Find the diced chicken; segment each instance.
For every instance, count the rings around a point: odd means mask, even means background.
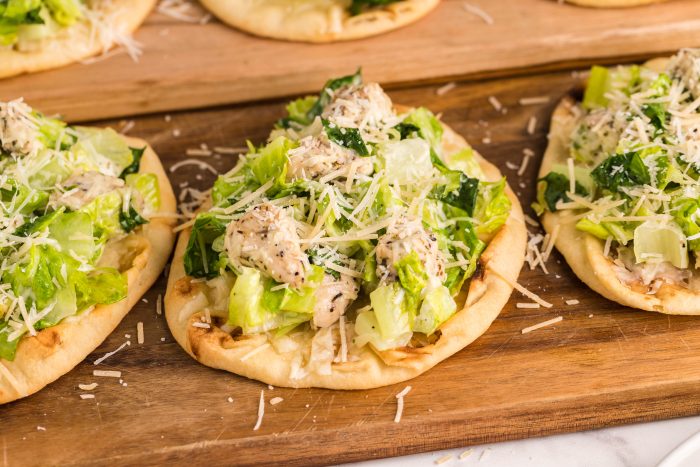
[[[403,217],[380,238],[375,251],[377,262],[377,274],[382,281],[396,279],[397,273],[394,264],[413,251],[417,254],[424,266],[426,273],[430,276],[444,280],[445,274],[445,257],[439,249],[437,238],[433,233],[424,228],[420,220],[409,220]]]
[[[255,207],[240,218],[230,223],[226,229],[225,246],[230,262],[237,267],[254,267],[264,272],[277,281],[290,284],[294,289],[304,285],[306,271],[308,267],[308,259],[301,247],[294,219],[285,213],[283,209],[268,203],[265,203]]]
[[[619,248],[615,259],[612,266],[615,273],[619,280],[629,286],[638,285],[646,287],[648,295],[656,293],[663,283],[667,283],[687,287],[692,276],[690,270],[677,268],[668,262],[662,262],[654,263],[650,262],[636,263],[633,251],[628,248]]]
[[[700,97],[700,49],[683,49],[671,59],[668,65],[668,71],[672,78],[676,78],[680,79],[688,90],[692,95],[693,99]]]
[[[317,136],[308,136],[300,140],[300,146],[288,152],[289,162],[287,176],[287,180],[310,179],[316,179],[346,166],[349,172],[351,164],[355,164],[356,174],[369,175],[373,172],[373,163],[371,158],[361,157],[354,152],[330,141],[326,135],[323,133]]]
[[[80,209],[91,202],[98,197],[120,188],[124,186],[124,181],[119,178],[102,174],[95,171],[90,171],[84,173],[73,175],[64,181],[61,185],[66,191],[62,192],[58,191],[52,193],[50,200],[51,206],[65,206],[72,210],[76,210]]]
[[[20,101],[5,102],[7,103],[0,102],[0,149],[5,152],[15,155],[25,155],[30,154],[37,150],[41,146],[37,140],[38,132],[36,125],[30,117],[31,113],[31,107]]]
[[[314,309],[314,325],[321,328],[325,328],[330,326],[339,320],[340,316],[344,315],[347,308],[358,296],[359,288],[354,279],[348,275],[342,273],[338,279],[327,273],[316,292],[316,301]]]
[[[323,113],[323,117],[327,119],[341,127],[363,129],[367,127],[382,127],[388,124],[393,124],[396,119],[391,100],[376,82],[358,86],[349,86],[339,89],[334,95],[332,100]]]

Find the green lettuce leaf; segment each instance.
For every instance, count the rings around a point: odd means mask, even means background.
[[[200,278],[204,277],[209,278],[213,278],[218,276],[223,265],[221,255],[213,249],[213,244],[216,239],[222,237],[225,233],[227,224],[212,214],[206,213],[198,215],[193,226],[192,231],[185,252],[183,260],[186,274],[190,276]]]

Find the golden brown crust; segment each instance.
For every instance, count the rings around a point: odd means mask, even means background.
[[[667,0],[566,0],[567,2],[581,6],[597,8],[618,8],[631,7],[651,4],[654,3],[660,3]]]
[[[202,0],[202,4],[223,21],[230,25],[255,35],[285,40],[324,43],[364,38],[393,30],[414,22],[426,15],[439,4],[439,0],[405,0],[350,17],[346,9],[350,2],[346,0],[291,0]]]
[[[57,37],[48,42],[37,51],[27,52],[22,52],[6,49],[0,49],[0,79],[21,74],[42,71],[67,65],[97,55],[103,51],[99,41],[91,39],[91,29],[85,20],[67,28]],[[114,0],[109,4],[109,14],[113,15],[114,26],[125,34],[132,34],[142,23],[156,4],[158,0]]]
[[[170,273],[165,300],[166,318],[174,337],[191,356],[203,364],[235,373],[273,385],[291,387],[321,387],[335,389],[365,389],[397,383],[417,376],[465,347],[486,331],[506,303],[513,288],[497,274],[515,282],[523,263],[526,237],[522,210],[516,196],[508,188],[508,194],[513,204],[512,211],[505,225],[495,236],[481,256],[479,272],[472,278],[467,296],[463,291],[458,300],[465,300],[465,307],[440,327],[440,336],[435,343],[418,349],[397,349],[376,353],[366,346],[362,349],[357,362],[333,363],[331,375],[310,374],[300,379],[289,378],[294,365],[294,352],[287,354],[278,353],[271,347],[259,348],[268,342],[265,335],[253,335],[234,338],[216,326],[206,329],[192,326],[193,321],[200,319],[202,309],[207,306],[206,283],[192,283],[184,273],[183,256],[190,234],[189,230],[183,231],[178,240]],[[468,145],[464,139],[446,127],[443,142],[446,154],[453,154]],[[477,154],[477,159],[489,180],[499,180],[501,175],[497,168]],[[243,357],[256,349],[260,351],[242,361]]]
[[[58,325],[38,332],[36,336],[23,338],[19,345],[15,359],[11,362],[0,359],[0,404],[12,401],[33,394],[72,369],[103,342],[140,298],[150,287],[164,268],[174,243],[172,228],[175,222],[176,202],[169,180],[155,152],[148,146],[143,156],[140,168],[140,173],[153,173],[158,176],[161,198],[160,213],[169,214],[162,217],[155,216],[137,232],[126,237],[119,246],[109,245],[104,254],[118,257],[121,264],[128,264],[124,269],[128,283],[128,294],[126,299],[112,305],[98,306],[89,314],[68,318]],[[146,146],[146,142],[136,138],[126,138],[130,145],[136,147]]]
[[[636,290],[622,282],[614,271],[611,259],[604,256],[604,242],[594,236],[576,229],[572,213],[567,211],[559,211],[555,213],[547,212],[542,216],[542,224],[547,232],[551,233],[556,225],[560,225],[555,244],[556,248],[560,251],[575,274],[592,289],[607,298],[623,305],[648,311],[655,311],[668,314],[695,315],[700,314],[700,295],[680,286],[665,283],[656,294],[646,294],[644,290]],[[553,164],[565,164],[568,157],[568,145],[569,137],[575,117],[571,110],[575,103],[571,97],[565,97],[554,111],[550,128],[549,143],[543,158],[538,177],[542,177],[550,172]],[[657,59],[644,65],[659,71],[664,68],[667,59]]]

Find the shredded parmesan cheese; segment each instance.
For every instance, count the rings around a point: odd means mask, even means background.
[[[170,168],[170,172],[174,172],[179,169],[186,166],[192,165],[197,166],[201,169],[210,171],[213,175],[218,175],[218,171],[214,167],[207,163],[201,160],[195,159],[185,159],[172,165]]]
[[[455,82],[451,82],[439,87],[436,91],[436,95],[441,96],[443,96],[457,87],[457,85]]]
[[[95,397],[95,395],[93,394],[80,394],[80,398],[84,400],[87,399],[94,399]]]
[[[104,377],[121,378],[122,373],[120,372],[122,371],[106,370],[93,370],[93,375],[97,377]]]
[[[137,340],[138,344],[143,344],[144,342],[144,327],[143,322],[138,322],[137,325]]]
[[[522,334],[525,334],[541,328],[555,324],[562,321],[563,317],[562,316],[558,316],[558,317],[530,326],[523,329],[521,330]]]
[[[258,411],[257,420],[253,430],[256,431],[259,429],[262,423],[265,409],[264,390],[261,390]]]
[[[536,96],[534,97],[525,97],[519,99],[519,104],[522,106],[536,105],[545,104],[550,101],[550,96]]]
[[[440,465],[445,463],[451,460],[452,459],[452,455],[447,454],[447,455],[441,457],[435,460],[435,465]]]
[[[531,299],[535,302],[546,308],[550,308],[554,305],[544,300],[534,293],[530,291],[518,283],[509,279],[505,277],[493,268],[489,268],[492,272],[518,291],[525,296]]]
[[[412,388],[411,386],[407,386],[395,396],[397,400],[397,409],[396,414],[394,420],[395,423],[399,423],[401,419],[403,413],[404,405],[404,397],[409,393]]]
[[[575,299],[569,299],[565,301],[566,305],[576,305],[580,303],[579,300]]]
[[[271,399],[270,399],[269,403],[274,406],[282,402],[283,402],[284,399],[281,397],[275,397]]]
[[[90,391],[95,389],[98,385],[98,383],[94,382],[96,383],[86,384],[78,384],[79,389],[86,391]]]
[[[127,346],[130,345],[130,341],[126,341],[114,351],[106,353],[105,355],[99,358],[94,361],[94,365],[98,365],[111,356],[122,350]]]
[[[473,453],[473,449],[469,449],[464,451],[459,455],[459,460],[463,460],[469,457]]]
[[[269,342],[264,344],[263,344],[250,351],[241,357],[240,361],[245,361],[260,352],[261,352],[271,346]]]
[[[487,13],[479,7],[468,3],[464,3],[463,6],[466,11],[482,19],[489,26],[494,24],[493,18]]]
[[[520,302],[516,303],[516,308],[523,309],[536,309],[540,308],[540,304],[538,303]]]
[[[528,135],[534,135],[534,134],[536,130],[537,121],[537,117],[535,116],[531,116],[528,121],[526,129]]]
[[[488,96],[488,101],[491,105],[496,111],[501,112],[503,109],[503,107],[499,100],[494,96]]]

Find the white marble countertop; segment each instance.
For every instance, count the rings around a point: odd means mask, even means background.
[[[450,450],[353,464],[354,467],[412,467],[436,465],[443,467],[457,466],[506,467],[532,466],[537,467],[654,467],[670,452],[680,444],[700,430],[700,416],[677,419],[623,426],[555,436],[499,443],[473,447],[470,455],[462,459],[458,459],[468,448]],[[437,464],[441,458],[445,463]]]

